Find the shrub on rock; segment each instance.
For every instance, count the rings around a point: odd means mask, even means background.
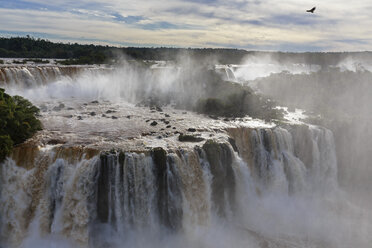
[[[13,145],[19,144],[23,142],[27,139],[31,137],[39,130],[41,130],[41,122],[37,118],[39,113],[39,109],[26,99],[20,96],[11,96],[5,93],[4,89],[0,88],[0,157],[1,162],[6,156],[10,154]]]

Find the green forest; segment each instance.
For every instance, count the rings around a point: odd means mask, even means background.
[[[184,56],[188,56],[197,60],[212,59],[221,64],[237,64],[242,62],[247,56],[262,55],[268,56],[275,61],[281,62],[302,63],[324,65],[335,65],[340,61],[349,57],[361,59],[372,59],[372,52],[333,52],[329,53],[315,52],[298,53],[280,52],[249,51],[241,49],[217,48],[183,48],[161,47],[121,47],[94,45],[84,45],[76,43],[56,43],[43,39],[27,36],[25,37],[0,38],[0,58],[46,58],[64,59],[63,64],[95,64],[112,63],[124,56],[129,59],[142,60],[171,60],[175,61]]]

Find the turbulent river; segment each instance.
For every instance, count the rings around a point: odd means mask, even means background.
[[[149,72],[138,72],[127,64],[123,68],[32,66],[0,67],[0,87],[4,87],[8,93],[25,96],[41,109],[41,118],[44,128],[31,139],[15,148],[12,155],[0,165],[0,247],[201,247],[251,247],[255,248],[318,247],[371,247],[372,214],[370,210],[352,202],[339,186],[337,160],[334,137],[331,131],[323,127],[305,124],[287,113],[287,118],[280,126],[248,117],[233,119],[212,118],[168,105],[158,109],[134,104],[140,100],[135,94],[140,88],[142,96],[155,91],[162,95],[174,93],[178,83],[177,69],[156,68]],[[201,138],[195,143],[177,141],[179,133],[189,133]]]

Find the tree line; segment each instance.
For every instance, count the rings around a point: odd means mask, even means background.
[[[0,57],[5,58],[47,58],[64,59],[64,64],[95,64],[112,63],[119,59],[123,54],[126,58],[138,60],[171,60],[176,61],[186,56],[191,57],[198,61],[206,59],[213,59],[216,63],[227,64],[238,64],[243,62],[248,56],[268,56],[272,59],[280,63],[300,63],[324,65],[335,65],[344,59],[351,57],[361,59],[372,59],[372,52],[308,52],[304,53],[282,52],[249,51],[241,49],[217,48],[183,48],[161,47],[120,47],[96,45],[86,45],[75,43],[58,43],[43,39],[28,36],[24,37],[0,38]]]

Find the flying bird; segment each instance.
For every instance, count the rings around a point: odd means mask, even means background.
[[[313,9],[307,10],[305,11],[307,12],[314,13],[314,12],[316,8],[316,7],[311,8]]]

